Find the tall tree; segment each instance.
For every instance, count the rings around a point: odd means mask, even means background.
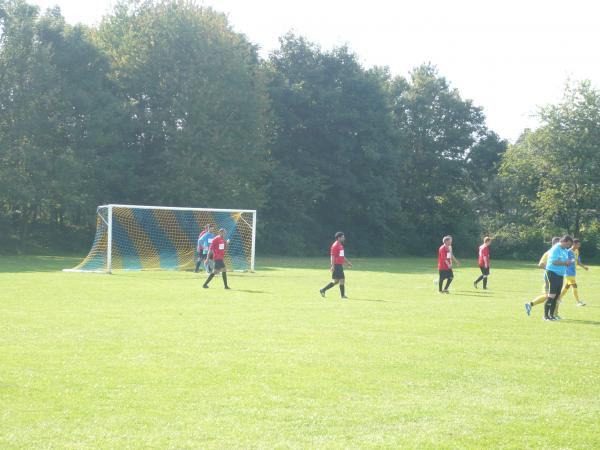
[[[379,69],[364,70],[354,55],[345,46],[326,53],[305,39],[292,34],[282,37],[280,48],[270,56],[268,66],[271,76],[269,87],[273,112],[273,142],[271,156],[276,167],[271,177],[269,194],[271,201],[265,213],[270,225],[281,232],[273,240],[273,246],[297,252],[319,252],[336,230],[342,229],[355,236],[353,247],[363,252],[383,252],[387,233],[386,217],[396,204],[394,181],[390,176],[395,165],[391,129],[391,113],[386,92],[388,73]],[[373,239],[358,238],[366,235],[373,235]]]
[[[401,225],[407,235],[414,236],[412,251],[422,251],[421,246],[431,247],[438,242],[441,235],[450,233],[472,240],[478,231],[477,221],[467,200],[470,183],[468,165],[469,158],[476,158],[487,133],[481,109],[473,105],[471,101],[462,99],[458,91],[451,88],[445,78],[438,75],[436,68],[430,65],[423,65],[413,70],[409,80],[400,77],[395,79],[392,85],[393,106],[395,125],[400,137],[398,151],[401,156],[401,163],[397,168],[398,192],[404,217]]]
[[[526,219],[527,223],[550,229],[560,229],[578,235],[598,219],[600,189],[600,92],[594,89],[588,80],[579,83],[567,85],[563,99],[560,103],[542,108],[540,112],[542,126],[536,130],[525,134],[519,142],[508,150],[502,164],[501,175],[506,182],[508,192],[515,201],[513,205],[516,215]]]
[[[82,210],[89,210],[89,203],[94,203],[98,196],[96,172],[97,152],[114,144],[115,131],[111,126],[119,117],[119,107],[108,82],[106,62],[87,37],[85,28],[67,26],[58,9],[53,9],[40,16],[38,9],[20,0],[12,0],[4,3],[0,47],[0,179],[1,187],[0,202],[4,214],[12,218],[21,240],[27,240],[32,226],[48,226],[52,228],[81,223]]]
[[[109,57],[112,67],[112,77],[119,84],[122,96],[128,100],[132,118],[129,151],[136,164],[132,173],[122,174],[137,181],[125,194],[131,201],[143,203],[246,208],[256,208],[264,203],[263,177],[267,168],[265,129],[268,103],[256,48],[243,35],[233,32],[224,15],[190,1],[131,1],[119,2],[114,12],[103,20],[95,37],[98,44]]]

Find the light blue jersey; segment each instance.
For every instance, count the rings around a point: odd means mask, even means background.
[[[576,276],[576,267],[577,257],[575,253],[570,248],[568,251],[569,259],[573,260],[575,262],[566,267],[566,276]]]
[[[204,234],[200,240],[200,244],[202,245],[203,249],[203,254],[207,254],[209,249],[209,247],[216,235],[212,233],[208,232]]]
[[[560,243],[557,243],[550,249],[546,269],[555,273],[560,276],[565,276],[566,271],[567,267],[563,265],[556,265],[555,262],[565,262],[569,260],[569,254],[567,249],[562,248]]]

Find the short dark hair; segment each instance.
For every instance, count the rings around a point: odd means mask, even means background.
[[[561,238],[561,242],[571,242],[571,243],[573,242],[573,238],[569,235],[565,235]]]
[[[341,237],[344,236],[344,233],[340,231],[335,233],[335,238],[336,240]]]
[[[573,239],[573,244],[580,244],[580,240],[578,239]]]

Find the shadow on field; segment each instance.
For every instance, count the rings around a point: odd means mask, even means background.
[[[437,260],[432,258],[418,257],[378,258],[351,258],[353,263],[353,269],[346,269],[347,273],[360,272],[437,275]],[[284,269],[306,269],[327,271],[329,267],[329,259],[321,257],[303,258],[281,257],[260,257],[257,262],[257,271],[276,271]],[[493,271],[532,269],[537,267],[536,262],[516,261],[494,261]],[[474,258],[461,265],[461,269],[478,269],[477,262]]]
[[[488,292],[465,291],[451,291],[450,295],[454,294],[462,296],[472,296],[482,298],[484,298],[494,297],[498,295]]]
[[[587,325],[600,326],[600,322],[598,321],[587,320],[571,319],[562,319],[562,321],[560,322]]]
[[[232,290],[236,292],[240,292],[254,294],[271,294],[271,292],[257,290],[253,290],[241,289],[232,288]]]
[[[348,300],[351,302],[354,301],[373,302],[386,303],[396,303],[400,304],[403,303],[402,301],[392,300],[375,299],[357,298],[350,297]]]
[[[26,256],[0,256],[0,273],[21,273],[58,272],[64,269],[75,267],[83,259],[80,257],[53,256],[45,256],[39,255],[33,256],[30,255]]]

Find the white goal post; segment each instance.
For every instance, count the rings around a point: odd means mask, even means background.
[[[114,270],[146,270],[151,269],[182,270],[193,269],[198,256],[196,248],[199,234],[207,224],[213,225],[215,229],[224,228],[230,241],[225,257],[226,266],[235,271],[255,271],[256,219],[256,210],[220,209],[134,205],[110,204],[97,207],[95,237],[88,255],[75,267],[64,271],[110,273]]]

